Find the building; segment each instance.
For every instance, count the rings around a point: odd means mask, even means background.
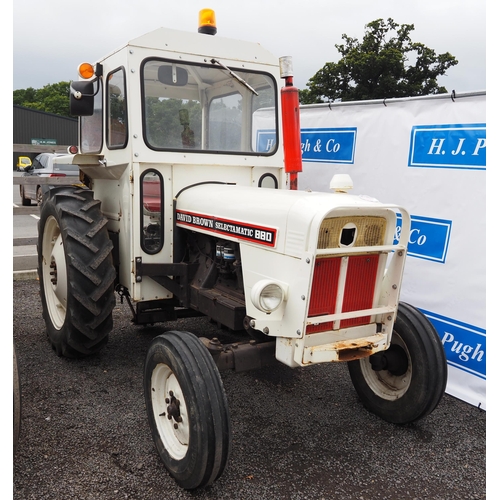
[[[15,169],[18,156],[27,156],[32,159],[39,153],[43,152],[58,151],[56,152],[66,151],[68,145],[76,145],[78,141],[78,120],[75,118],[71,118],[31,109],[16,105],[13,105],[13,141],[14,145],[13,160],[13,168]]]

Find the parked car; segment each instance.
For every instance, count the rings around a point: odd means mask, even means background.
[[[24,171],[24,169],[32,165],[31,159],[29,157],[25,156],[19,156],[18,159],[16,167],[17,172],[18,171]]]
[[[54,163],[54,159],[61,156],[68,156],[63,154],[49,153],[42,153],[35,157],[31,166],[25,168],[21,177],[46,177],[79,176],[79,167],[76,165]],[[36,201],[38,205],[41,205],[43,193],[47,185],[27,184],[20,184],[20,195],[23,206],[30,206],[32,201]]]

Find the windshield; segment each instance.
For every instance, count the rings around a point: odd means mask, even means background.
[[[256,154],[273,154],[276,149],[277,112],[276,107],[276,85],[270,74],[230,69],[214,62],[205,65],[183,64],[167,60],[149,59],[142,66],[143,112],[144,138],[149,147],[156,150],[190,150],[196,152],[206,152]]]

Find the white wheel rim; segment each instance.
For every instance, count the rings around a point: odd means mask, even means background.
[[[406,345],[399,335],[393,332],[391,344],[397,345],[403,348],[407,356],[408,362],[408,367],[406,371],[403,375],[395,375],[387,370],[383,370],[377,371],[372,368],[369,358],[364,358],[360,360],[360,367],[366,382],[372,391],[379,397],[386,400],[393,401],[402,397],[407,391],[410,386],[412,375],[412,370],[411,359]]]
[[[163,444],[170,456],[176,460],[180,460],[186,456],[189,445],[189,422],[185,400],[179,382],[170,367],[164,364],[158,364],[154,369],[151,378],[151,392],[152,408],[158,433]],[[178,403],[178,409],[180,414],[178,419],[173,418],[169,410],[172,400],[172,395]]]
[[[53,216],[49,216],[46,221],[43,234],[41,263],[45,297],[47,308],[52,324],[57,330],[61,329],[65,321],[67,306],[67,279],[66,260],[62,238],[59,226],[56,220]]]

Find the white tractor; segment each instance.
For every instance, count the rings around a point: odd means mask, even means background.
[[[259,368],[274,359],[293,368],[328,362],[347,362],[354,387],[365,407],[389,422],[404,424],[421,418],[432,412],[443,396],[447,380],[447,366],[442,344],[433,326],[419,310],[399,300],[411,218],[405,208],[348,193],[350,177],[334,176],[330,192],[309,192],[297,190],[301,162],[298,90],[294,87],[290,58],[276,58],[258,44],[218,38],[212,10],[201,11],[199,33],[189,33],[162,28],[133,40],[96,63],[80,66],[80,80],[71,83],[71,114],[79,116],[79,143],[73,154],[57,160],[79,165],[81,185],[56,187],[45,193],[39,224],[39,274],[44,317],[50,342],[59,356],[78,357],[92,355],[104,347],[112,330],[116,295],[129,303],[135,324],[151,324],[201,314],[237,333],[246,330],[249,340],[226,345],[182,331],[168,331],[153,339],[145,360],[144,385],[147,413],[155,445],[168,471],[184,489],[194,489],[212,484],[223,472],[230,454],[231,430],[228,405],[219,371],[228,367],[237,371]]]

